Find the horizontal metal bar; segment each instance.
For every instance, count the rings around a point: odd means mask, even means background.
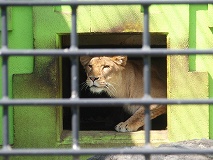
[[[51,0],[47,1],[37,0],[19,0],[13,1],[15,0],[10,0],[4,1],[6,0],[1,0],[0,2],[0,6],[7,6],[5,5],[12,6],[36,6],[34,5],[40,6],[59,5],[141,5],[160,4],[202,4],[213,3],[213,0],[147,0],[112,0],[102,0],[100,1],[94,0],[88,1],[90,0],[74,1],[75,0],[69,1]]]
[[[100,154],[98,155],[119,154],[138,154],[142,155],[147,154],[197,154],[195,155],[202,154],[213,154],[213,149],[168,149],[164,149],[147,147],[143,147],[140,149],[133,149],[127,148],[115,149],[111,148],[103,149],[100,148],[96,149],[80,149],[76,150],[72,149],[14,149],[6,150],[4,149],[0,150],[0,156],[7,156],[5,155],[14,156],[22,155],[29,156],[33,156],[33,155],[37,156],[42,155],[46,155],[50,156],[50,155],[54,156],[75,155],[95,155]]]
[[[142,98],[130,98],[132,99],[124,98],[81,98],[79,99],[8,99],[1,99],[0,101],[0,105],[15,105],[19,106],[34,105],[38,106],[43,105],[59,106],[60,105],[66,106],[79,105],[83,106],[88,107],[88,105],[94,105],[102,107],[105,106],[125,105],[142,105],[161,104],[169,104],[173,105],[178,104],[178,105],[183,104],[181,105],[194,104],[213,104],[213,99],[171,99],[159,98],[151,99],[153,98],[148,99]]]
[[[202,54],[204,55],[209,54],[213,54],[213,49],[205,49],[201,50],[197,49],[156,49],[132,48],[124,49],[105,48],[101,49],[73,49],[75,50],[69,49],[45,49],[25,50],[16,50],[12,49],[4,50],[6,49],[0,50],[0,56],[80,56],[84,55],[97,56],[101,56],[108,55],[106,56],[119,55],[138,56],[157,56],[176,55],[193,55]]]

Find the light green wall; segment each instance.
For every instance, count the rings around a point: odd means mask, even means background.
[[[153,32],[164,32],[168,34],[167,40],[168,48],[175,49],[183,49],[192,48],[191,44],[195,43],[194,40],[195,35],[193,33],[196,29],[194,26],[193,21],[198,19],[195,14],[198,8],[207,10],[206,17],[211,17],[208,13],[208,6],[196,6],[193,8],[188,5],[161,5],[159,6],[151,6],[150,12],[152,13],[150,16],[150,22],[151,26],[150,30]],[[210,68],[203,70],[196,69],[192,70],[193,65],[194,66],[198,64],[194,62],[195,57],[194,59],[193,55],[189,62],[189,56],[167,56],[167,94],[168,98],[174,99],[183,98],[209,98],[209,78],[208,73]],[[170,141],[178,141],[190,139],[209,138],[209,105],[204,105],[201,107],[197,105],[168,105],[167,115],[168,119],[168,135]],[[203,26],[203,20],[196,24],[198,26]],[[201,48],[206,48],[206,45],[201,44]],[[204,61],[198,65],[204,66],[205,62]],[[205,37],[211,38],[209,35]],[[196,49],[198,47],[195,45]],[[198,39],[201,37],[197,37]]]

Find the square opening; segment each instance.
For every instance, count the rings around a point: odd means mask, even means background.
[[[80,107],[80,131],[92,131],[90,130],[98,131],[114,131],[114,126],[120,122],[126,120],[131,116],[124,111],[122,106],[110,107],[97,107],[92,106],[88,107]],[[141,33],[90,33],[86,34],[79,34],[79,48],[141,48],[142,40],[141,42],[142,37]],[[71,89],[70,69],[70,60],[66,57],[62,57],[62,94],[63,98],[70,98],[71,94]],[[98,94],[93,94],[86,88],[82,88],[82,84],[86,81],[86,75],[83,67],[80,63],[79,68],[79,84],[80,98],[110,98],[106,93]],[[153,33],[151,36],[151,48],[167,48],[166,34]],[[152,120],[152,130],[165,130],[167,126],[167,116],[168,115],[164,114]],[[71,130],[71,109],[68,107],[63,107],[63,130]],[[152,62],[159,66],[159,68],[166,77],[167,70],[166,61],[166,57],[153,57]],[[70,34],[65,35],[61,36],[61,40],[62,48],[69,48],[70,42]],[[134,59],[133,57],[128,59]]]

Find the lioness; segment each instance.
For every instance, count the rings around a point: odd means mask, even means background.
[[[110,57],[106,56],[99,57],[81,56],[80,59],[81,64],[84,66],[87,76],[86,84],[90,88],[90,92],[97,93],[105,92],[109,94],[109,96],[119,98],[139,98],[143,97],[143,65],[141,61],[131,60],[127,60],[127,56],[114,56]],[[140,106],[134,106],[125,106],[124,109],[129,112],[132,116],[124,122],[121,122],[115,126],[115,130],[119,132],[129,132],[136,131],[144,125],[144,107]],[[166,97],[166,84],[164,79],[160,75],[157,71],[158,69],[154,66],[152,66],[151,73],[151,94],[153,97],[160,98]],[[150,110],[151,108],[151,119],[152,119],[166,112],[166,106],[160,105],[151,105]]]

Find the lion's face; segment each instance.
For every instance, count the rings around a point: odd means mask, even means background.
[[[95,57],[83,56],[79,58],[81,59],[80,60],[85,69],[87,76],[86,84],[90,89],[91,92],[96,93],[101,93],[102,91],[106,91],[109,95],[113,96],[113,92],[115,92],[115,87],[113,86],[118,84],[115,84],[116,74],[118,74],[118,72],[122,70],[126,63],[127,58],[122,56],[106,57]]]

